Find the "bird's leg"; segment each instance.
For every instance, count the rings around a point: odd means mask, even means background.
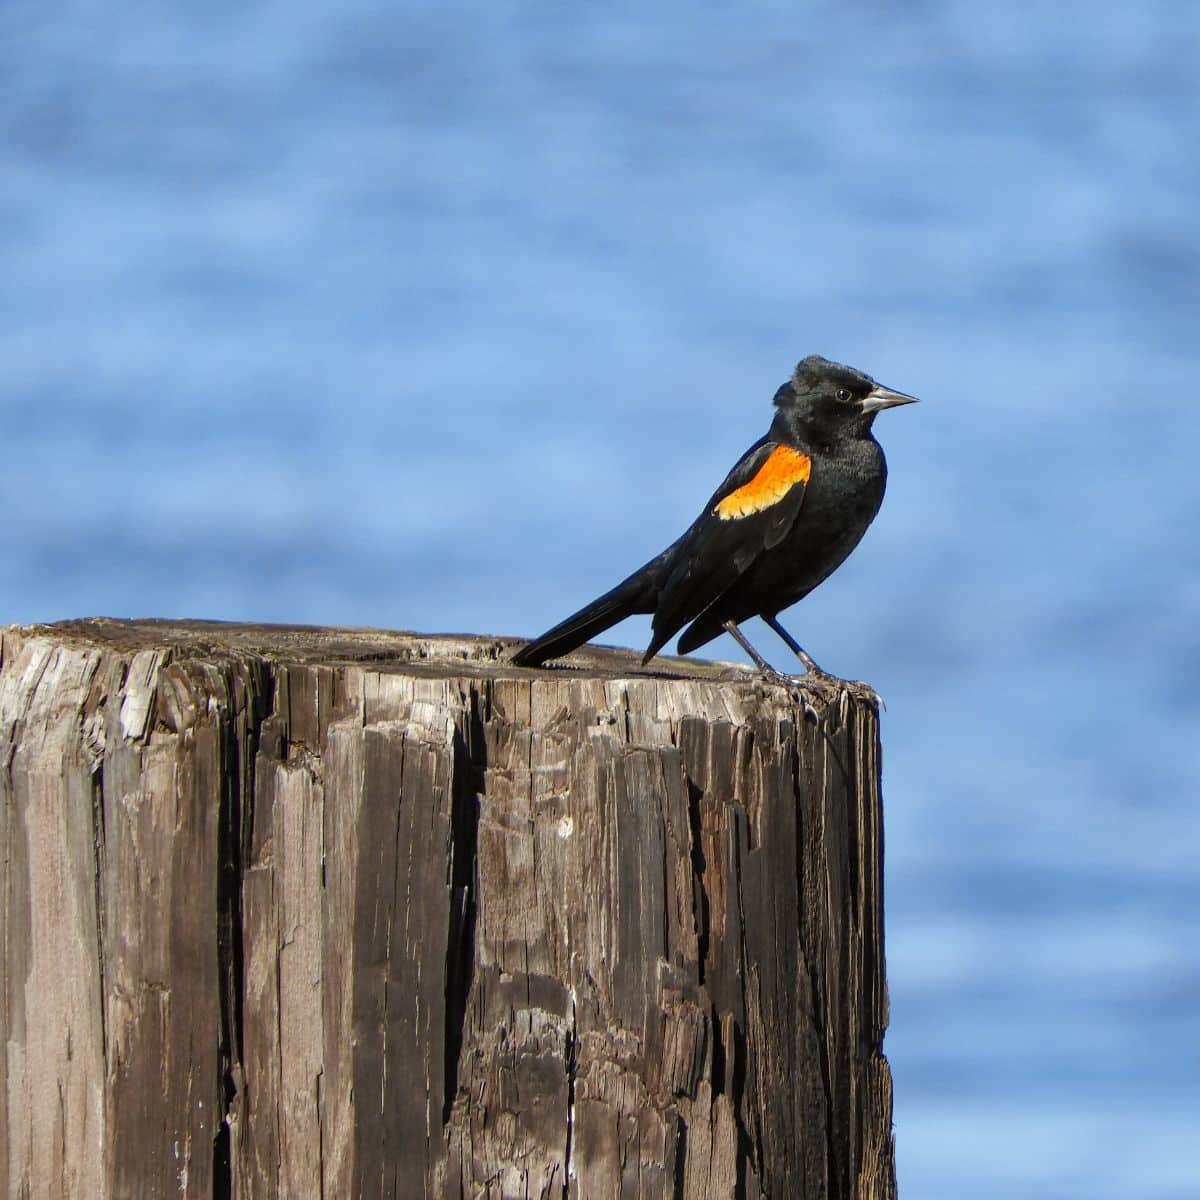
[[[797,679],[780,672],[768,664],[756,650],[733,620],[727,620],[722,623],[724,628],[750,656],[759,670],[769,679],[777,681],[787,687],[792,695],[800,704],[805,717],[811,719],[817,726],[822,728],[822,733],[828,738],[821,724],[821,716],[797,685]]]
[[[845,681],[824,671],[785,629],[775,616],[764,616],[763,620],[773,629],[804,665],[809,676],[815,679],[831,680],[839,686],[882,707],[884,702],[875,689],[864,683],[855,681]]]
[[[722,626],[738,643],[751,658],[761,672],[775,678],[787,678],[768,663],[757,651],[741,631],[738,625],[731,619],[723,622]]]
[[[848,685],[823,672],[815,663],[773,619],[768,620],[806,665],[808,673],[803,682],[794,677],[783,674],[770,666],[755,649],[732,619],[722,622],[723,627],[751,657],[757,667],[764,675],[785,685],[794,699],[798,702],[805,719],[810,719],[825,741],[844,779],[849,779],[844,763],[826,727],[826,721],[813,705],[802,689],[815,683],[832,684],[837,690],[846,691]],[[866,685],[849,685],[853,687]]]
[[[784,628],[775,616],[766,616],[762,618],[768,626],[773,629],[789,648],[803,664],[809,674],[822,677],[833,678],[818,665],[815,661]]]

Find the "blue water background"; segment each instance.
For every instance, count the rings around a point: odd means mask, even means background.
[[[617,580],[682,530],[735,457],[767,427],[773,390],[808,351],[851,362],[925,402],[879,418],[893,476],[883,512],[855,557],[787,623],[831,670],[872,681],[884,695],[889,960],[900,1193],[909,1200],[1196,1200],[1200,1114],[1200,535],[1200,7],[1190,3],[869,3],[631,8],[539,4],[31,5],[0,6],[0,623],[102,614],[179,616],[533,634]],[[631,620],[609,640],[643,646],[647,623]],[[780,663],[785,653],[756,621],[746,631]]]

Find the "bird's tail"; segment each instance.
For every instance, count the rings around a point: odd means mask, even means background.
[[[617,586],[526,645],[511,658],[515,665],[536,667],[551,659],[564,655],[625,618],[636,613],[652,612],[654,608],[655,580],[660,560],[656,559],[641,568]]]

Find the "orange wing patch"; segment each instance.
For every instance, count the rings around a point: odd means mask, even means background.
[[[798,450],[780,445],[771,453],[750,481],[734,491],[717,503],[713,511],[722,520],[745,517],[763,510],[779,501],[794,485],[807,483],[811,470],[811,459]]]

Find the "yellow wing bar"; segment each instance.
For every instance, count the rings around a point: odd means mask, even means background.
[[[811,460],[807,455],[790,447],[779,445],[767,458],[751,480],[722,499],[714,508],[714,513],[722,520],[741,518],[761,511],[780,501],[795,485],[808,483],[811,470]]]

